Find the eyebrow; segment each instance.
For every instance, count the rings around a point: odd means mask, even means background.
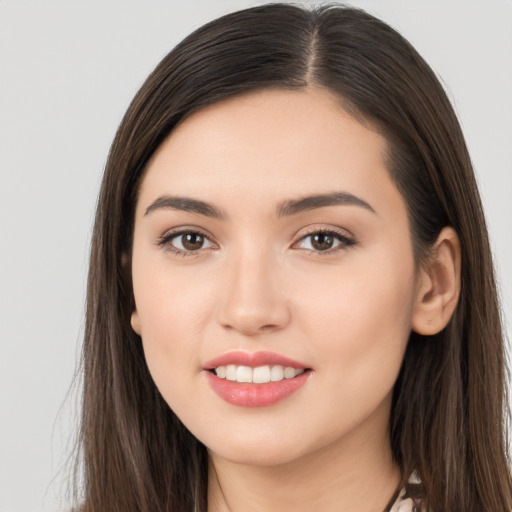
[[[346,192],[332,192],[334,193],[321,194],[309,196],[294,200],[289,200],[284,202],[278,207],[277,212],[278,217],[293,215],[305,211],[331,206],[348,205],[361,207],[370,211],[376,213],[369,203],[354,195]]]
[[[334,192],[332,193],[320,194],[308,196],[302,198],[284,201],[277,207],[277,216],[279,217],[295,215],[302,212],[330,206],[348,205],[361,207],[371,212],[376,213],[369,203],[354,195],[346,192]],[[224,219],[228,216],[213,204],[200,200],[187,197],[163,195],[159,197],[149,206],[145,209],[145,215],[160,209],[171,209],[198,214],[217,219]]]
[[[185,197],[164,195],[158,198],[145,210],[145,215],[160,209],[171,209],[194,213],[218,219],[223,219],[227,216],[222,211],[212,204],[196,199]]]

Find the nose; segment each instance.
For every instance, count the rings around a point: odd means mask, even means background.
[[[267,255],[247,251],[251,254],[234,256],[226,266],[223,280],[225,284],[219,306],[218,320],[223,327],[230,330],[234,330],[246,336],[251,336],[283,329],[290,322],[290,310],[285,291],[282,286],[282,276],[279,267],[279,263]]]

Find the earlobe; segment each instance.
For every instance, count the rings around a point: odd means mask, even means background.
[[[461,250],[459,238],[453,228],[445,227],[440,233],[432,251],[432,255],[426,265],[421,269],[418,283],[418,287],[412,320],[412,329],[419,334],[426,335],[432,335],[436,334],[446,327],[454,312],[459,299],[460,289]]]
[[[127,253],[123,253],[121,256],[121,266],[125,275],[125,279],[131,283],[131,256]],[[140,336],[141,332],[140,321],[139,316],[137,310],[134,306],[134,309],[131,315],[130,322],[132,328],[134,332]],[[134,304],[134,300],[132,295],[132,300]]]
[[[140,321],[137,310],[134,310],[131,316],[130,322],[132,328],[134,332],[140,336],[141,334]]]

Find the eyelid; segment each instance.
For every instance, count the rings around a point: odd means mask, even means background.
[[[355,235],[345,228],[343,228],[329,224],[319,224],[315,223],[304,227],[297,231],[294,238],[298,240],[308,235],[317,233],[321,232],[326,233],[335,233],[341,237],[354,240],[356,239]]]
[[[324,234],[331,235],[342,242],[333,248],[323,251],[311,249],[301,249],[315,255],[325,256],[334,254],[340,251],[346,250],[356,245],[358,242],[354,235],[346,230],[336,227],[335,226],[323,226],[309,226],[306,231],[302,231],[297,234],[291,247],[294,248],[305,239],[315,234]]]
[[[202,253],[206,250],[210,250],[213,248],[218,248],[218,244],[214,240],[212,235],[211,235],[203,229],[197,226],[182,226],[174,228],[168,230],[158,238],[156,244],[174,254],[181,256],[196,256]],[[208,240],[213,247],[207,247],[196,250],[184,250],[174,246],[171,243],[172,240],[184,234],[198,234]]]
[[[295,236],[291,248],[296,248],[316,255],[325,256],[334,254],[340,251],[346,250],[358,243],[355,237],[351,233],[344,229],[332,226],[315,226],[307,226]],[[214,237],[205,230],[197,226],[181,226],[168,230],[158,238],[156,245],[162,247],[172,253],[181,256],[197,256],[203,253],[205,250],[218,249],[219,245],[214,241]],[[321,250],[298,248],[297,245],[308,237],[316,234],[323,234],[330,235],[336,238],[339,242],[334,248],[330,248],[323,251]],[[181,249],[171,244],[172,240],[184,234],[197,234],[205,238],[212,246],[191,250]]]

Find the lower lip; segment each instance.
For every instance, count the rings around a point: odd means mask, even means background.
[[[284,379],[280,381],[259,384],[241,383],[217,377],[214,373],[206,370],[206,376],[211,387],[218,396],[230,404],[243,407],[263,407],[275,404],[285,399],[303,386],[308,378],[311,372],[307,371],[291,379]]]

